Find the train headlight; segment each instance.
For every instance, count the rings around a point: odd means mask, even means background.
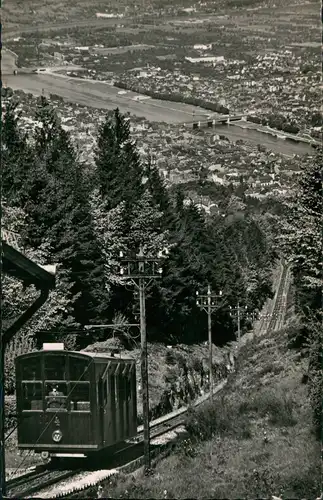
[[[59,443],[61,440],[63,436],[62,432],[59,429],[55,430],[52,434],[52,438],[55,443]]]

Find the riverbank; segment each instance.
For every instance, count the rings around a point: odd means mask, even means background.
[[[308,139],[299,135],[293,134],[286,132],[280,131],[272,128],[268,126],[264,126],[259,124],[256,124],[248,120],[246,121],[242,120],[234,122],[234,125],[239,126],[242,128],[247,128],[251,130],[255,130],[261,133],[268,134],[282,140],[289,140],[293,141],[297,143],[301,143],[308,144],[313,147],[320,147],[322,144],[314,139]]]
[[[264,133],[263,131],[253,127],[248,126],[247,122],[243,123],[247,125],[240,126],[242,125],[237,122],[223,125],[217,125],[211,128],[202,129],[205,134],[216,134],[225,136],[230,142],[245,141],[250,143],[254,146],[260,145],[265,148],[288,157],[292,157],[296,155],[303,156],[306,154],[313,154],[314,150],[310,144],[278,138],[275,134]]]

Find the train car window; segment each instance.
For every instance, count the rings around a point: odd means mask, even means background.
[[[76,381],[88,381],[89,379],[89,362],[86,360],[81,359],[73,356],[70,356],[70,379]]]
[[[67,411],[67,383],[60,381],[49,381],[51,382],[45,381],[45,395],[46,411]]]
[[[44,359],[45,367],[45,380],[52,380],[56,381],[67,380],[66,365],[66,356],[60,355],[54,354],[56,355],[49,355],[45,356],[45,361]]]
[[[22,365],[22,380],[36,380],[41,381],[42,379],[41,368],[41,359],[38,357],[31,357],[31,358],[24,360],[23,364]]]
[[[80,412],[90,412],[90,382],[70,382],[70,392],[69,396],[70,402],[70,408],[72,412],[76,411]]]
[[[23,411],[43,411],[43,399],[42,386],[42,382],[22,381],[22,407]]]

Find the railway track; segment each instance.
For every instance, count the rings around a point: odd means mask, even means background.
[[[60,470],[51,470],[50,466],[38,466],[35,470],[11,479],[7,480],[7,497],[13,497],[26,498],[45,490],[57,486],[65,480],[72,480],[80,475],[85,475],[92,470],[87,468],[72,468]],[[125,443],[123,447],[115,451],[108,464],[104,464],[110,468],[105,470],[106,477],[123,469],[132,464],[134,468],[140,467],[140,461],[143,457],[142,455],[143,433],[143,426],[139,426],[136,438]],[[271,314],[264,315],[259,326],[259,333],[274,330],[281,325],[281,319],[282,311],[285,306],[285,294],[289,271],[289,266],[283,263],[283,269],[280,278],[277,292]],[[153,421],[150,425],[150,436],[151,442],[183,425],[185,420],[185,415],[188,409],[187,406],[183,408]],[[192,406],[198,406],[207,399],[208,395],[196,401]],[[53,494],[52,499],[56,496],[66,496],[72,492],[69,489],[67,493]],[[214,392],[220,391],[225,384],[226,380],[217,386]],[[72,488],[73,493],[78,491]],[[269,317],[269,323],[265,320]]]
[[[7,481],[7,496],[10,497],[22,498],[29,496],[43,488],[43,485],[50,486],[74,475],[79,471],[71,470],[54,470],[46,469],[41,471],[35,471],[31,473],[20,476],[11,480]]]
[[[258,320],[256,329],[258,333],[257,335],[260,336],[264,335],[267,331],[274,330],[278,328],[282,325],[282,314],[284,309],[286,305],[285,296],[286,286],[289,274],[289,266],[283,262],[282,265],[282,271],[280,275],[277,291],[273,300],[272,309],[266,312],[261,314]]]
[[[289,269],[287,265],[284,263],[282,273],[277,293],[273,309],[270,320],[266,329],[268,331],[272,331],[276,329],[277,325],[281,325],[279,320],[283,309],[285,305],[284,296],[284,292],[286,287],[286,283]]]

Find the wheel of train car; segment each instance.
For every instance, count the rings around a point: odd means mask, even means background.
[[[49,454],[49,452],[45,451],[41,453],[41,459],[44,464],[49,464],[51,461]]]

